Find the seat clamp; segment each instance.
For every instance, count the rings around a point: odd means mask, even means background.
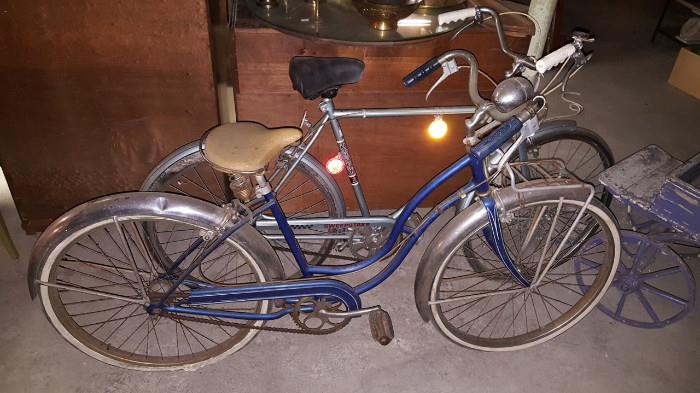
[[[256,174],[255,177],[256,181],[258,185],[256,187],[256,196],[258,197],[262,197],[272,192],[272,190],[271,186],[267,180],[265,178],[264,174]]]

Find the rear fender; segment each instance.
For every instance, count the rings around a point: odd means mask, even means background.
[[[223,208],[210,203],[180,195],[150,192],[130,192],[115,194],[98,198],[81,204],[65,213],[53,222],[41,235],[35,244],[30,260],[27,278],[31,299],[35,298],[38,291],[38,284],[36,283],[46,259],[55,247],[78,230],[111,220],[116,216],[142,216],[165,215],[193,225],[204,225],[210,227],[221,227],[230,219]],[[283,268],[276,253],[261,234],[246,224],[231,236],[238,242],[244,244],[273,281],[284,278]]]

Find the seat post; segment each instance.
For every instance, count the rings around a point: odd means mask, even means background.
[[[283,210],[272,191],[272,187],[265,177],[263,170],[255,174],[255,178],[258,185],[256,189],[258,196],[263,196],[266,202],[272,202],[270,209],[287,244],[304,277],[310,276],[308,270],[309,266],[305,256],[288,222]]]
[[[270,184],[267,180],[264,174],[264,170],[255,174],[256,183],[257,183],[256,191],[259,196],[264,196],[273,191]]]
[[[321,111],[329,115],[331,127],[337,143],[339,152],[342,157],[345,164],[345,168],[361,212],[362,216],[368,217],[370,215],[368,207],[362,191],[358,176],[353,165],[349,149],[345,141],[344,136],[339,121],[335,118],[334,113],[335,108],[331,98],[324,98],[321,103],[320,106]]]

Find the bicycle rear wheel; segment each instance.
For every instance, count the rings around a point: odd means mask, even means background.
[[[566,166],[567,170],[581,180],[594,185],[596,190],[596,197],[609,207],[612,196],[598,180],[598,174],[614,165],[614,158],[610,149],[602,138],[591,130],[579,127],[573,122],[562,121],[551,124],[544,124],[542,130],[534,135],[525,144],[528,160],[560,158]]]
[[[428,316],[439,330],[453,342],[466,347],[489,351],[501,351],[523,349],[548,340],[562,333],[579,321],[593,309],[611,283],[620,253],[619,235],[610,215],[602,204],[595,201],[587,207],[579,224],[582,233],[588,233],[592,223],[596,223],[594,232],[602,241],[593,248],[579,249],[580,239],[570,238],[544,275],[539,285],[525,290],[515,281],[489,245],[481,232],[489,225],[485,209],[477,203],[461,213],[443,228],[433,242],[435,250],[427,252],[416,278],[416,300],[423,316]],[[510,257],[527,279],[533,282],[541,256],[546,263],[562,241],[567,230],[585,203],[579,200],[566,198],[561,201],[546,191],[531,192],[525,200],[519,199],[511,189],[500,190],[498,200],[504,201],[504,210],[502,214],[503,240]],[[595,261],[597,269],[580,270],[574,262],[575,258],[585,258]],[[484,269],[475,269],[469,259],[475,257]],[[463,253],[465,243],[469,245],[469,253]],[[576,279],[585,279],[585,285],[579,285]],[[547,244],[549,230],[554,230]]]
[[[241,328],[218,324],[219,319],[205,316],[184,320],[166,313],[147,313],[146,305],[157,301],[172,285],[174,278],[166,278],[161,263],[147,250],[145,228],[153,226],[161,249],[172,259],[176,259],[205,231],[214,230],[216,223],[197,222],[163,214],[130,216],[111,213],[105,215],[66,234],[48,250],[39,271],[41,303],[48,318],[59,333],[79,350],[100,361],[120,367],[145,370],[194,369],[217,361],[241,349],[255,337],[264,321],[246,321],[241,323],[252,328]],[[256,249],[264,240],[251,227],[243,227],[206,258],[190,275],[190,279],[221,286],[269,281],[272,277],[265,265],[258,262],[262,255],[256,255]],[[269,300],[207,306],[220,310],[264,313],[269,311]],[[174,297],[185,299],[193,285],[191,281],[177,288]],[[186,269],[200,250],[196,250],[184,260],[180,271]]]
[[[199,142],[195,141],[178,149],[156,166],[141,187],[141,191],[171,192],[190,196],[219,205],[229,202],[234,198],[229,188],[227,174],[217,171],[206,162],[199,149]],[[325,173],[321,165],[311,155],[306,155],[299,164],[292,175],[277,193],[277,198],[287,218],[340,218],[345,216],[345,206],[343,196],[334,180]],[[310,264],[321,264],[331,254],[336,240],[308,239],[298,241]],[[279,240],[272,240],[273,247],[278,251],[280,258],[293,264],[293,258],[286,243]],[[321,232],[305,228],[293,228],[296,235],[320,235],[333,233],[333,231]],[[278,229],[261,230],[264,235],[281,235]],[[270,181],[274,188],[281,178],[281,174]]]

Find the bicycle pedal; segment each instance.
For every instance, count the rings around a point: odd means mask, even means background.
[[[377,309],[369,313],[369,321],[370,329],[373,339],[382,345],[387,345],[393,340],[394,334],[393,325],[389,313],[381,309]]]

